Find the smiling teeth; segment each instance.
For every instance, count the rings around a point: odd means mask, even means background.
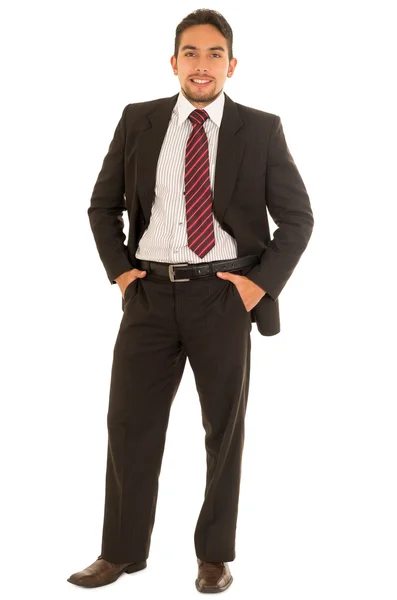
[[[203,80],[193,79],[194,82],[199,83],[206,83],[210,81],[211,80]]]

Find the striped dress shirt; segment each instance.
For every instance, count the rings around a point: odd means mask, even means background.
[[[222,228],[213,214],[215,245],[202,259],[187,246],[186,213],[184,191],[186,145],[193,126],[187,116],[196,108],[180,92],[172,113],[160,153],[157,165],[155,191],[155,199],[152,207],[149,225],[141,237],[135,255],[137,259],[169,263],[196,263],[237,258],[237,241]],[[223,114],[224,102],[224,91],[214,101],[204,108],[210,116],[203,124],[208,140],[211,190],[214,194],[214,180],[219,130]]]

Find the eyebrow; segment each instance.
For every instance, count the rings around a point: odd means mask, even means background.
[[[197,47],[192,45],[186,45],[181,48],[181,52],[188,49],[197,50]],[[225,49],[221,46],[214,46],[216,47],[211,47],[207,49],[212,51],[214,50],[218,50],[224,52],[225,52]]]

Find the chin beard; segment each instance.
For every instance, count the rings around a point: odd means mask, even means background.
[[[199,102],[201,98],[204,102],[211,98],[217,95],[215,94],[217,93],[207,93],[201,94],[197,92],[194,91],[196,90],[190,90],[188,87],[185,91],[185,93],[193,98]]]

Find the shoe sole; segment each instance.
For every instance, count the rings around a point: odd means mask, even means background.
[[[231,576],[230,579],[226,585],[222,588],[213,588],[209,587],[205,588],[200,588],[198,584],[198,580],[197,578],[195,582],[196,588],[197,590],[202,593],[220,593],[228,589],[233,581],[233,576]]]
[[[120,571],[113,579],[106,581],[102,583],[87,583],[76,581],[72,581],[71,578],[68,578],[67,581],[75,585],[88,588],[100,587],[106,585],[113,583],[124,573],[130,574],[144,569],[147,567],[147,560],[139,563],[133,563]]]

